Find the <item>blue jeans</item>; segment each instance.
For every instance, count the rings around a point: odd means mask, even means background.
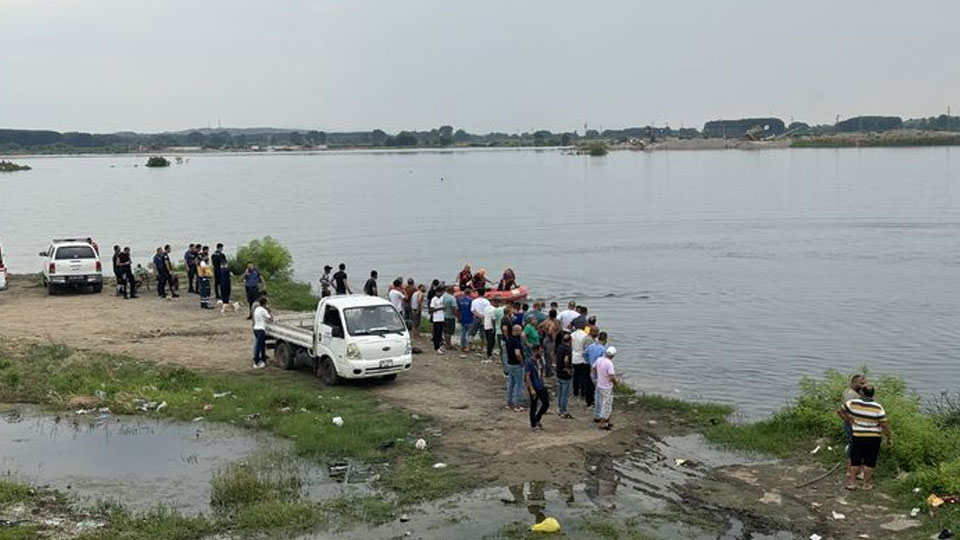
[[[468,336],[471,325],[461,324],[460,331],[460,343],[461,349],[465,349],[467,345],[468,341]]]
[[[558,413],[567,413],[567,410],[570,392],[572,387],[572,379],[562,379],[558,378],[558,388],[557,393]]]
[[[521,405],[523,398],[522,396],[524,380],[524,368],[522,364],[517,365],[507,365],[507,369],[508,377],[506,383],[506,400],[508,405],[515,406]]]
[[[254,330],[254,337],[253,360],[254,363],[261,362],[265,362],[266,358],[265,349],[266,344],[265,341],[265,330]]]

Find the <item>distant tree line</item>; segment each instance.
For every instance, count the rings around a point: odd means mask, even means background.
[[[503,146],[570,146],[597,140],[623,143],[635,140],[653,141],[666,138],[741,138],[748,134],[771,135],[818,135],[855,132],[880,132],[901,129],[912,129],[930,131],[960,131],[960,117],[941,115],[936,117],[903,120],[895,116],[867,116],[848,118],[831,125],[811,125],[801,122],[791,122],[788,126],[779,118],[768,117],[708,121],[701,131],[691,127],[674,128],[650,126],[615,129],[556,132],[545,130],[517,133],[492,132],[485,134],[475,134],[447,125],[424,131],[410,130],[392,134],[378,128],[368,131],[336,132],[266,128],[200,129],[152,134],[129,132],[102,134],[40,130],[0,129],[0,153],[150,152],[179,147],[187,147],[216,150],[277,150],[357,147],[394,148],[468,146],[490,147]]]

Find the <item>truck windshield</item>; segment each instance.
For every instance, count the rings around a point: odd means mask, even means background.
[[[393,306],[367,306],[363,307],[348,308],[344,310],[344,317],[348,333],[355,336],[364,335],[395,333],[402,334],[407,329]]]

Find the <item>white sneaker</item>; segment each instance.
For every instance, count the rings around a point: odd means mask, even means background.
[[[254,368],[257,369],[261,369],[266,367],[266,363],[264,362],[259,362],[254,364]]]
[[[441,348],[436,350],[436,354],[441,355],[445,354],[444,353],[444,350]]]

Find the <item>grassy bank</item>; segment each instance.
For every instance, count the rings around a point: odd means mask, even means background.
[[[793,140],[790,146],[794,148],[839,148],[862,147],[915,147],[948,146],[960,145],[960,134],[914,135],[896,134],[888,135],[834,135],[798,138]]]
[[[391,518],[402,506],[447,495],[468,486],[455,467],[437,470],[431,466],[437,459],[428,451],[416,451],[412,446],[424,421],[400,410],[384,406],[362,387],[321,387],[314,378],[297,373],[264,370],[254,373],[203,373],[141,361],[127,356],[75,350],[56,344],[37,345],[0,340],[0,402],[36,403],[51,409],[71,411],[107,406],[113,414],[136,414],[190,421],[198,418],[266,431],[291,441],[295,455],[319,462],[348,459],[387,465],[378,484],[383,493],[375,497],[318,503],[302,499],[296,471],[279,467],[289,456],[258,460],[222,470],[213,477],[212,516],[190,518],[161,510],[146,515],[133,515],[118,508],[102,514],[107,526],[82,538],[101,540],[117,538],[194,538],[215,531],[332,528]],[[0,484],[0,506],[30,497],[30,489],[16,484]],[[331,422],[335,416],[343,417],[342,428]]]
[[[817,459],[829,466],[846,459],[844,454],[845,436],[840,419],[835,415],[842,392],[848,383],[847,375],[828,370],[822,378],[804,378],[800,384],[800,394],[788,405],[767,419],[744,424],[730,421],[731,408],[712,404],[691,403],[670,398],[646,395],[629,397],[643,409],[670,412],[704,434],[706,440],[727,448],[801,460]],[[883,444],[877,471],[877,479],[880,490],[897,498],[901,506],[926,508],[925,498],[930,494],[949,495],[960,494],[960,398],[941,397],[938,401],[924,403],[920,397],[909,391],[902,379],[895,376],[868,376],[877,389],[876,400],[885,407],[895,438],[895,445]],[[957,528],[960,524],[960,512],[955,505],[949,505],[924,522],[924,531],[938,531],[944,527]],[[631,393],[629,389],[619,389],[626,399]],[[814,457],[809,454],[818,445],[821,449]]]

